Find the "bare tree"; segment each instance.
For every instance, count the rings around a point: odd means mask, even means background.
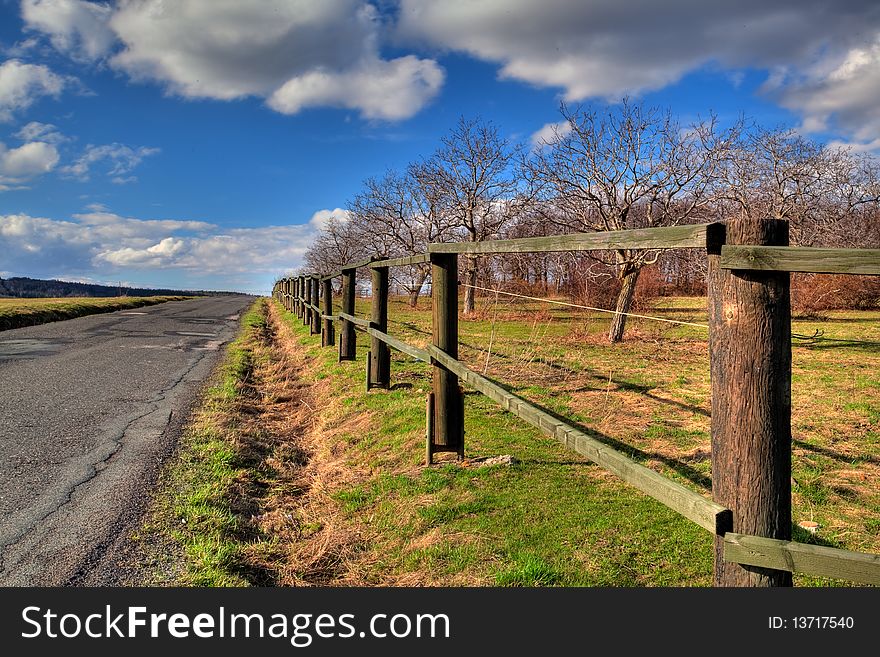
[[[360,233],[351,222],[336,216],[332,216],[305,253],[304,258],[305,270],[314,273],[325,274],[338,270],[347,263],[364,258],[368,247],[364,242]]]
[[[536,152],[530,162],[530,174],[542,185],[546,198],[545,207],[553,208],[552,215],[566,228],[587,231],[614,231],[645,227],[671,226],[692,221],[711,205],[710,186],[718,160],[718,140],[714,119],[682,129],[669,113],[625,100],[601,113],[593,108],[561,106],[561,113],[571,131],[558,131],[546,146]],[[621,285],[609,334],[610,342],[621,341],[641,268],[657,261],[658,251],[619,249],[612,253],[610,262]]]
[[[500,135],[497,127],[491,122],[461,117],[455,127],[442,139],[440,148],[419,167],[423,182],[434,190],[443,207],[442,212],[451,226],[460,230],[467,241],[478,242],[494,238],[510,218],[518,213],[523,201],[520,188],[520,180],[515,167],[519,149]],[[464,277],[466,285],[463,312],[467,314],[474,312],[474,286],[477,280],[476,258],[470,256],[465,259]]]
[[[444,215],[438,211],[438,197],[429,177],[423,175],[420,165],[412,164],[405,172],[389,171],[381,178],[368,178],[364,183],[364,187],[348,204],[352,225],[359,234],[362,242],[369,246],[370,254],[382,257],[397,257],[425,253],[428,243],[442,240],[449,228]],[[410,297],[410,303],[414,308],[431,269],[427,264],[410,266],[402,278],[396,271],[393,276],[407,291]]]

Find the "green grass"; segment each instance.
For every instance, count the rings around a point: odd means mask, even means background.
[[[32,299],[4,298],[0,299],[0,331],[63,320],[94,314],[110,312],[152,305],[166,302],[193,298],[182,296],[157,296],[155,297],[117,297],[99,298],[85,297],[63,298],[40,298]]]
[[[394,352],[391,391],[363,391],[366,338],[358,333],[358,361],[338,363],[335,349],[322,349],[294,315],[285,314],[298,342],[322,363],[336,401],[326,410],[343,429],[336,433],[353,468],[367,473],[363,479],[333,493],[342,513],[369,538],[363,576],[370,583],[406,582],[519,586],[702,586],[711,584],[712,540],[706,532],[568,450],[472,391],[466,395],[466,458],[510,453],[520,463],[511,467],[478,468],[451,463],[424,469],[424,402],[431,385],[429,367]],[[526,398],[585,427],[636,460],[709,497],[710,492],[708,348],[705,331],[697,327],[656,325],[646,320],[631,321],[626,342],[610,347],[604,340],[607,317],[527,304],[499,304],[495,321],[494,299],[479,299],[477,317],[460,319],[460,359]],[[794,332],[808,335],[819,328],[836,341],[793,342],[793,522],[812,518],[821,524],[817,535],[796,531],[796,539],[860,551],[880,553],[880,508],[878,430],[880,356],[880,312],[830,312],[828,322],[795,321]],[[391,300],[389,333],[420,347],[430,342],[430,308],[424,299],[415,311],[399,300]],[[662,299],[657,308],[665,317],[705,323],[705,299]],[[797,585],[846,584],[797,575]],[[346,433],[345,420],[367,415],[369,421]],[[369,300],[358,300],[356,314],[369,317]]]
[[[510,454],[520,462],[510,467],[464,467],[454,462],[423,469],[424,397],[430,386],[429,369],[396,353],[393,359],[393,390],[363,391],[363,359],[368,345],[361,335],[357,363],[337,363],[335,350],[319,348],[298,319],[287,313],[286,319],[310,354],[323,360],[342,413],[352,416],[368,413],[372,420],[368,430],[340,434],[353,467],[373,470],[373,476],[333,493],[342,513],[356,526],[368,520],[365,532],[375,534],[369,546],[364,576],[368,582],[380,584],[413,578],[431,584],[468,584],[514,586],[626,586],[709,585],[711,574],[711,536],[657,503],[606,474],[478,394],[466,395],[466,456]],[[587,420],[588,414],[572,412],[572,395],[554,396],[546,385],[531,385],[524,388],[528,396],[542,400],[548,408]]]
[[[158,535],[172,543],[183,556],[183,562],[176,565],[173,583],[195,586],[246,586],[259,579],[248,567],[242,553],[259,539],[242,513],[234,508],[237,484],[254,468],[237,448],[235,414],[237,401],[244,393],[245,385],[254,365],[253,344],[266,323],[265,300],[259,300],[242,316],[240,335],[230,344],[210,386],[204,393],[203,406],[182,436],[177,456],[163,475],[155,505],[144,533]]]

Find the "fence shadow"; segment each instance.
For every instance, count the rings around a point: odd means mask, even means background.
[[[582,432],[592,438],[614,449],[639,462],[653,460],[661,462],[681,476],[696,485],[707,490],[711,490],[711,477],[703,473],[684,462],[660,453],[640,449],[574,421],[569,418],[530,400],[525,401],[558,420]],[[517,394],[514,387],[499,381],[485,377],[494,384],[513,394]],[[481,394],[475,391],[474,394]]]

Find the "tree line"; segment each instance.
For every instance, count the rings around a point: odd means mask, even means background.
[[[134,297],[161,296],[197,296],[227,294],[233,294],[228,292],[216,292],[151,288],[133,288],[120,285],[112,286],[79,282],[37,279],[26,277],[13,277],[5,279],[0,278],[0,297],[30,298],[103,297],[127,296]]]
[[[532,147],[510,140],[492,121],[461,117],[431,154],[404,167],[364,180],[362,189],[346,203],[346,216],[332,217],[305,254],[305,271],[323,273],[338,270],[342,264],[369,257],[398,257],[424,253],[429,242],[497,239],[598,231],[610,231],[722,221],[735,216],[765,216],[789,221],[792,245],[880,248],[880,167],[875,157],[843,147],[829,147],[785,127],[768,128],[742,117],[726,128],[714,116],[684,125],[669,111],[627,100],[607,107],[560,105],[561,120],[548,137]],[[609,330],[609,341],[621,340],[643,271],[650,271],[653,283],[687,293],[701,293],[705,274],[705,255],[686,250],[669,251],[622,249],[599,253],[511,254],[500,258],[463,256],[464,314],[475,312],[475,286],[524,285],[605,304],[617,310]],[[393,271],[394,281],[415,306],[430,276],[428,264]]]

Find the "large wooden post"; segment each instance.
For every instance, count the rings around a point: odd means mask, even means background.
[[[323,313],[326,317],[332,315],[332,279],[327,278],[322,281],[323,288],[322,293],[322,303]],[[322,335],[322,346],[331,346],[335,345],[335,332],[333,320],[325,318],[323,322]]]
[[[719,263],[720,246],[710,244],[708,285],[709,295],[712,461],[713,500],[733,510],[733,532],[784,540],[791,540],[791,344],[790,277],[788,272],[721,270]],[[723,537],[715,536],[715,586],[792,586],[791,572],[742,565],[723,561]],[[763,245],[784,246],[788,244],[788,221],[737,219],[729,222],[726,229],[726,243],[732,245]]]
[[[291,310],[298,315],[299,313],[299,298],[300,294],[299,277],[297,277],[292,280],[293,296],[292,302],[292,306]]]
[[[318,276],[314,275],[310,278],[311,296],[311,302],[314,307],[318,307],[320,288],[320,284]],[[312,307],[311,312],[311,323],[310,334],[319,334],[321,330],[321,322],[320,313]]]
[[[285,279],[284,296],[284,304],[285,308],[288,312],[292,310],[292,279],[288,277]]]
[[[355,269],[342,269],[342,297],[341,308],[342,312],[350,315],[354,315],[355,309],[355,294],[356,290]],[[340,345],[339,360],[355,360],[356,354],[356,338],[354,325],[349,320],[343,320],[340,335]]]
[[[434,451],[456,451],[462,458],[464,451],[464,438],[463,397],[459,387],[458,376],[433,361],[433,434],[427,437],[427,458],[430,465]],[[454,358],[458,359],[458,256],[454,254],[431,253],[432,272],[433,345]]]
[[[387,334],[388,301],[389,287],[389,271],[387,267],[376,267],[371,270],[372,295],[371,312],[371,327]],[[374,335],[371,339],[370,358],[370,387],[381,387],[386,389],[390,387],[390,351],[387,345]]]

